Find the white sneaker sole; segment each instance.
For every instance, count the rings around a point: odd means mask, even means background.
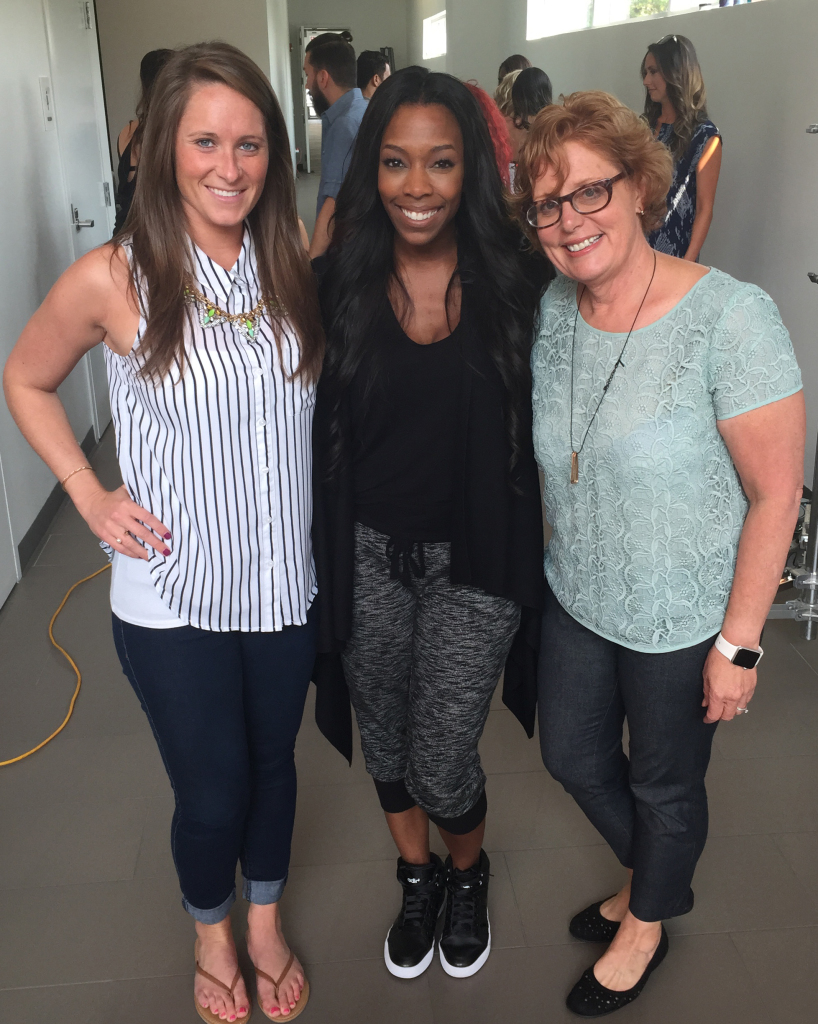
[[[389,954],[388,941],[388,934],[384,946],[384,959],[388,970],[394,976],[403,979],[411,979],[419,976],[426,971],[432,961],[434,954],[435,943],[433,942],[431,947],[428,952],[424,957],[417,965],[409,967],[400,966],[392,962]],[[283,1020],[287,1018],[280,1018]]]
[[[491,929],[489,924],[488,944],[482,954],[477,958],[473,964],[465,967],[457,967],[449,964],[445,957],[442,946],[442,944],[439,949],[440,962],[443,969],[449,976],[457,978],[464,978],[472,976],[476,973],[483,967],[487,960],[491,950]]]

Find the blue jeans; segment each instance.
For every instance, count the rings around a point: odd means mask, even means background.
[[[642,921],[657,921],[688,913],[693,907],[692,877],[707,838],[708,812],[705,781],[716,724],[704,724],[702,668],[715,637],[683,650],[654,654],[637,652],[599,636],[576,621],[561,607],[547,585],[539,669],[539,726],[543,760],[550,773],[571,794],[625,867],[634,869],[629,910]],[[623,751],[623,723],[628,719],[629,753]]]
[[[114,638],[121,664],[149,720],[174,792],[176,804],[171,830],[171,845],[186,910],[197,920],[210,925],[225,919],[235,898],[236,861],[241,860],[245,898],[260,905],[277,902],[286,883],[296,802],[295,746],[316,651],[317,617],[314,604],[306,625],[286,627],[279,632],[211,632],[188,626],[156,630],[130,624],[113,615]]]

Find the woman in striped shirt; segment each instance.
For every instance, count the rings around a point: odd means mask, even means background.
[[[6,367],[8,406],[28,440],[58,477],[90,527],[114,556],[111,595],[115,643],[126,673],[150,721],[177,798],[171,840],[185,907],[197,922],[195,1008],[205,1021],[246,1019],[251,1009],[230,929],[236,862],[240,859],[249,909],[248,949],[257,971],[260,1005],[270,1019],[293,1019],[308,1001],[308,985],[283,936],[277,905],[287,877],[296,788],[293,752],[315,653],[315,575],[311,546],[311,431],[315,384],[324,350],[314,280],[300,241],[286,127],[275,96],[260,70],[242,52],[223,44],[203,44],[178,51],[160,75],[145,130],[135,201],[124,230],[108,245],[83,257],[63,274],[25,330]],[[56,390],[86,351],[104,342],[123,487],[109,493],[100,485],[75,440]]]

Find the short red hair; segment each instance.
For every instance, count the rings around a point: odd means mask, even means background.
[[[512,160],[512,152],[506,123],[494,100],[475,82],[467,81],[465,85],[476,99],[486,120],[494,151],[497,166],[502,180],[506,188],[510,188],[510,177],[509,166]]]

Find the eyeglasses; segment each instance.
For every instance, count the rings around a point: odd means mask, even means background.
[[[612,178],[602,179],[582,186],[564,196],[548,199],[530,206],[526,212],[527,222],[536,228],[545,228],[555,225],[561,218],[564,203],[570,202],[574,210],[582,215],[601,211],[611,203],[613,184],[627,176],[626,172],[622,172]]]

